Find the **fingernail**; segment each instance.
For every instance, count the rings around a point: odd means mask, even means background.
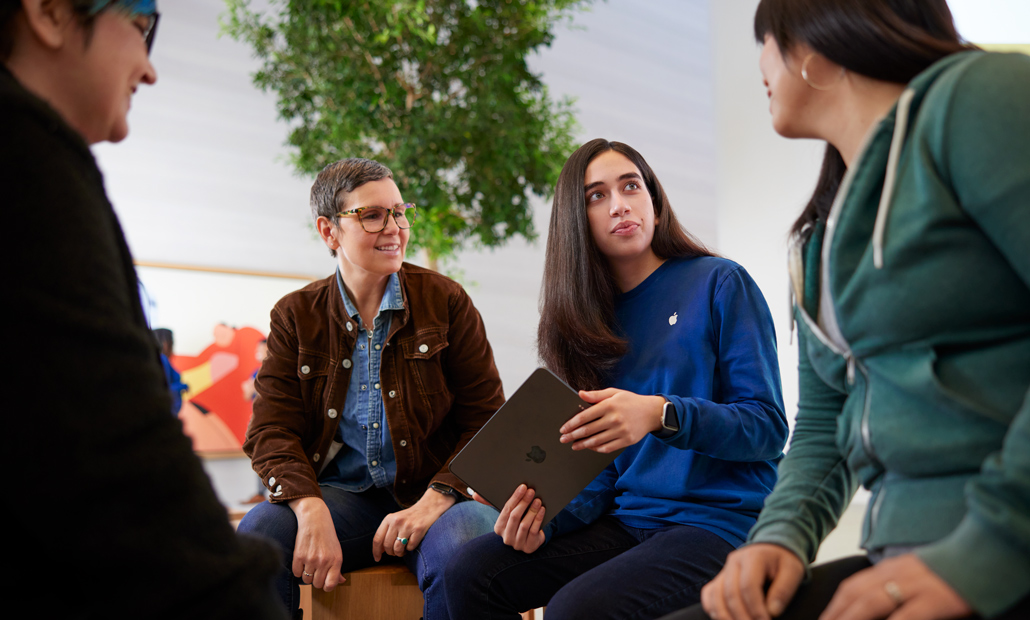
[[[567,431],[565,426],[564,426],[559,429],[562,434],[564,435]]]

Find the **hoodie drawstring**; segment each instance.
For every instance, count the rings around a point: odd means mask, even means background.
[[[904,141],[908,123],[909,110],[915,94],[915,90],[907,89],[900,96],[897,106],[894,131],[888,157],[886,176],[875,222],[873,236],[874,266],[878,269],[883,268],[883,239],[897,174],[898,161]]]

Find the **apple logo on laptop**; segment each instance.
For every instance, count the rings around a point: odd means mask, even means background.
[[[532,447],[531,451],[526,454],[528,458],[525,460],[529,461],[531,460],[536,463],[541,463],[545,460],[546,456],[546,452],[536,445]]]

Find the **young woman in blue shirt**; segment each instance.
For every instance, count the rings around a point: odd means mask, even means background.
[[[546,510],[532,490],[520,487],[503,507],[494,531],[469,543],[449,562],[445,575],[451,618],[515,618],[520,611],[548,605],[548,615],[563,618],[655,618],[699,599],[700,587],[718,572],[728,553],[743,542],[776,478],[776,469],[788,432],[781,396],[773,323],[761,291],[740,265],[713,255],[682,228],[657,177],[640,154],[625,144],[597,139],[584,144],[566,162],[556,188],[548,239],[538,342],[542,362],[594,404],[556,430],[572,450],[625,451],[546,527],[541,528]]]

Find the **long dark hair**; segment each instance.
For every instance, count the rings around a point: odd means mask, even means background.
[[[603,152],[614,151],[627,157],[639,170],[654,207],[656,221],[651,247],[657,256],[664,259],[689,256],[709,256],[714,255],[680,225],[663,188],[653,171],[641,155],[629,145],[596,138],[578,148],[564,165],[556,185],[548,234],[545,266],[541,297],[541,318],[538,330],[538,351],[543,364],[577,390],[606,388],[613,368],[626,351],[627,343],[613,331],[615,316],[615,298],[619,291],[611,274],[606,260],[592,240],[586,213],[584,178],[589,163]]]
[[[754,32],[757,42],[762,43],[767,35],[772,35],[784,57],[795,44],[804,44],[845,69],[877,80],[905,84],[937,61],[953,53],[977,48],[962,41],[956,30],[951,12],[945,0],[761,0],[755,14]],[[846,169],[843,159],[835,147],[827,145],[821,172],[816,188],[804,210],[792,228],[792,234],[805,238],[810,232],[809,225],[827,217]]]

